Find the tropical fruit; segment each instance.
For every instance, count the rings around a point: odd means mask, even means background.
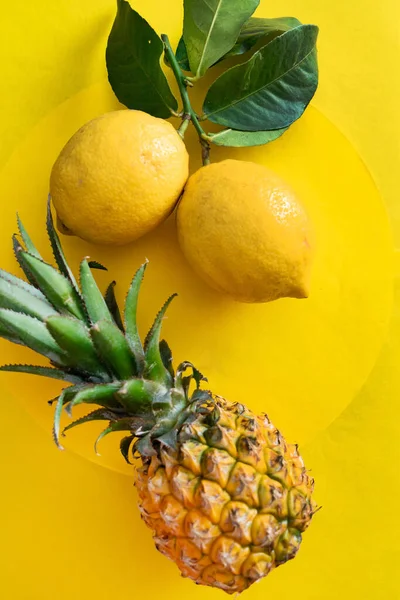
[[[310,269],[313,252],[313,232],[307,213],[288,185],[272,171],[256,163],[236,160],[224,160],[201,168],[190,177],[178,206],[177,217],[178,235],[182,250],[193,269],[211,286],[242,302],[265,302],[284,297],[303,298],[308,297],[310,284]]]
[[[134,241],[156,227],[172,212],[188,177],[188,154],[181,138],[171,123],[137,110],[120,110],[107,113],[87,123],[73,136],[62,150],[53,167],[50,180],[50,192],[63,232],[69,232],[93,243],[119,245]]]
[[[129,463],[134,455],[141,460],[135,474],[142,517],[152,530],[157,548],[176,563],[182,574],[201,584],[219,588],[229,593],[241,592],[295,555],[316,508],[312,497],[313,485],[295,445],[288,444],[266,415],[256,415],[242,404],[230,402],[200,387],[204,377],[190,362],[182,362],[174,372],[171,352],[166,342],[160,339],[162,320],[173,296],[161,308],[143,344],[137,331],[136,316],[139,290],[146,266],[142,265],[134,276],[128,293],[122,319],[111,285],[103,298],[90,269],[99,265],[84,259],[80,265],[80,288],[64,257],[49,208],[47,227],[58,270],[43,260],[20,222],[21,240],[14,236],[16,257],[28,280],[24,281],[4,271],[0,271],[0,336],[26,346],[50,359],[51,366],[5,365],[0,370],[29,373],[59,379],[69,383],[57,397],[54,418],[54,439],[60,447],[60,422],[63,409],[70,413],[77,404],[98,405],[93,411],[66,426],[63,432],[89,421],[104,421],[108,424],[97,441],[112,432],[126,432],[119,449]]]

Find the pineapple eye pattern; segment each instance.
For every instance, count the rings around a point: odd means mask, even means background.
[[[0,336],[14,343],[24,345],[49,359],[49,367],[29,365],[4,365],[0,370],[33,374],[58,379],[68,383],[55,402],[53,437],[60,449],[61,418],[64,409],[70,417],[76,404],[96,405],[93,411],[64,427],[63,432],[90,421],[99,420],[107,424],[94,446],[111,432],[127,432],[119,445],[126,462],[138,459],[134,473],[142,518],[153,532],[156,548],[176,563],[182,574],[200,584],[215,587],[232,594],[241,592],[296,555],[304,533],[317,509],[312,497],[314,482],[309,476],[296,446],[288,444],[266,415],[256,415],[242,404],[234,403],[201,388],[205,378],[191,363],[185,362],[173,369],[171,352],[166,342],[160,339],[162,321],[173,295],[163,305],[144,341],[139,338],[136,317],[139,291],[147,264],[143,264],[133,277],[122,316],[117,303],[112,282],[103,297],[91,270],[105,268],[98,263],[84,259],[81,264],[79,286],[66,260],[53,221],[49,202],[47,218],[47,230],[57,267],[44,262],[19,219],[19,235],[13,237],[15,256],[25,275],[25,281],[0,269]]]

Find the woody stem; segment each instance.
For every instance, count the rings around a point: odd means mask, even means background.
[[[183,105],[183,119],[178,131],[183,138],[184,134],[189,122],[191,121],[198,134],[200,143],[202,148],[202,157],[204,165],[209,164],[210,160],[209,156],[210,150],[210,146],[207,135],[201,126],[198,118],[191,104],[187,88],[190,84],[184,75],[181,69],[173,51],[167,35],[163,34],[162,33],[161,38],[164,46],[164,50],[167,61],[173,72],[177,82]]]

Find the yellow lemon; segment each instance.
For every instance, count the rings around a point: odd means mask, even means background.
[[[125,244],[142,236],[162,222],[173,210],[188,177],[188,155],[184,143],[171,123],[136,110],[121,110],[105,114],[85,124],[69,141],[61,152],[53,167],[50,182],[50,192],[62,229],[93,243],[106,244]]]
[[[177,222],[180,245],[189,263],[211,286],[242,302],[265,302],[284,297],[303,298],[309,296],[310,268],[313,249],[312,228],[305,210],[289,186],[274,173],[263,166],[250,162],[231,160],[224,161],[203,167],[190,177],[178,207]]]

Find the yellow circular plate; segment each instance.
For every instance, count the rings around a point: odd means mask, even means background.
[[[88,255],[106,264],[110,273],[95,272],[102,289],[113,279],[118,280],[117,297],[123,302],[132,275],[146,257],[150,260],[139,305],[139,326],[144,336],[158,308],[173,291],[179,293],[164,324],[164,335],[173,349],[175,364],[184,359],[192,361],[209,378],[209,387],[215,392],[248,405],[256,411],[267,412],[288,439],[303,444],[332,422],[354,397],[366,380],[377,358],[385,336],[392,303],[392,245],[387,216],[377,191],[364,165],[351,145],[332,123],[313,107],[279,140],[269,146],[250,149],[212,149],[212,161],[230,157],[255,161],[272,168],[290,183],[304,203],[314,223],[317,235],[317,250],[310,298],[306,300],[286,299],[263,305],[239,304],[211,290],[190,270],[177,244],[174,218],[135,244],[115,249],[91,246],[75,238],[62,238],[66,254],[76,272],[80,258]],[[11,248],[11,235],[16,229],[15,208],[44,257],[51,259],[45,231],[45,213],[50,169],[63,144],[86,121],[117,106],[105,81],[72,97],[41,121],[14,153],[0,177],[0,196],[7,199],[2,208],[1,267],[18,274]],[[1,374],[1,383],[8,395],[20,399],[28,411],[50,432],[53,412],[46,401],[56,396],[61,387],[58,383],[28,376]],[[90,425],[70,433],[65,441],[65,446],[92,460],[117,470],[130,473],[119,454],[117,437],[109,436],[101,448],[102,457],[94,456],[93,442],[99,427]],[[0,351],[2,363],[41,361],[30,352],[1,340]],[[188,139],[192,158],[199,155],[196,139]],[[199,168],[198,158],[193,158],[192,170]]]

